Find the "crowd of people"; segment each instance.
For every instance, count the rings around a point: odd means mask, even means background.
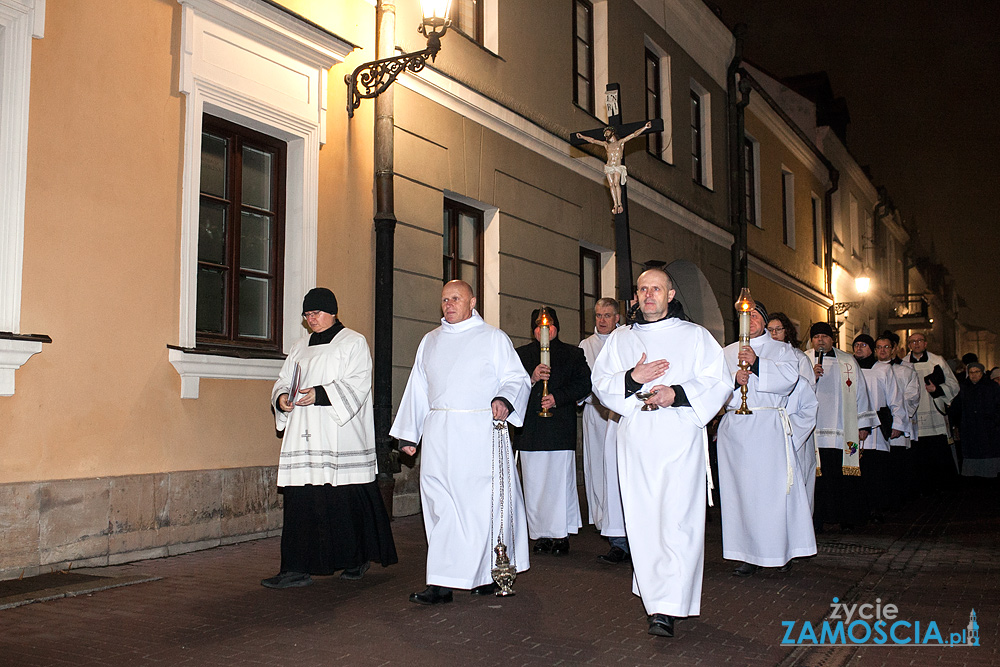
[[[880,522],[914,496],[938,493],[961,475],[994,478],[1000,473],[1000,369],[988,370],[971,354],[954,366],[927,348],[926,335],[913,331],[902,350],[895,332],[856,335],[850,353],[836,348],[837,334],[825,320],[811,324],[804,346],[790,317],[757,303],[750,314],[748,339],[721,347],[707,330],[687,318],[667,273],[654,267],[639,276],[632,322],[622,327],[618,301],[604,297],[595,304],[595,333],[576,346],[560,341],[558,314],[550,307],[531,313],[532,342],[515,349],[508,335],[481,319],[471,286],[459,280],[443,285],[441,325],[422,338],[390,433],[406,455],[421,454],[420,495],[427,542],[426,589],[412,594],[409,601],[427,606],[451,602],[457,589],[476,595],[500,594],[494,571],[503,557],[508,571],[527,571],[530,556],[563,556],[583,524],[576,479],[578,411],[582,410],[582,448],[587,520],[608,540],[608,552],[596,556],[601,563],[633,566],[632,591],[643,600],[650,635],[673,637],[676,618],[700,614],[706,511],[715,496],[709,441],[716,445],[724,557],[735,562],[734,575],[748,578],[764,567],[789,572],[795,559],[816,555],[816,534],[834,528],[849,532],[868,522]],[[334,293],[318,287],[304,297],[303,315],[312,335],[293,346],[271,394],[276,427],[284,433],[277,475],[285,503],[280,572],[260,583],[273,589],[310,585],[312,576],[341,572],[344,579],[360,579],[373,561],[388,566],[397,560],[387,515],[375,482],[370,353],[364,337],[339,323]]]

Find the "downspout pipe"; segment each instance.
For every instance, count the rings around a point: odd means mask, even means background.
[[[727,77],[728,126],[729,132],[730,224],[735,236],[731,252],[731,280],[732,298],[734,303],[744,286],[748,286],[747,228],[748,216],[745,209],[746,201],[746,167],[743,157],[745,129],[745,108],[749,103],[750,86],[744,75],[740,75],[743,56],[743,46],[747,32],[747,25],[740,23],[734,29],[734,57],[728,68]],[[733,332],[738,331],[738,317],[733,310],[732,322]]]
[[[375,290],[373,388],[373,411],[376,443],[377,482],[388,512],[392,517],[392,501],[395,483],[393,473],[398,472],[400,468],[394,442],[390,435],[392,406],[393,307],[394,263],[394,236],[396,224],[393,183],[394,165],[394,99],[391,87],[375,98],[374,147],[375,213],[374,218],[375,240]],[[377,34],[377,59],[394,56],[395,4],[390,1],[380,0],[376,8]]]

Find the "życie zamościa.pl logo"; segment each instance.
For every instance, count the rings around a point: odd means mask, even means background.
[[[980,646],[979,626],[975,609],[971,610],[968,624],[964,629],[943,634],[935,621],[906,620],[900,618],[898,607],[893,604],[882,604],[880,597],[873,603],[847,604],[834,597],[831,604],[831,614],[817,626],[807,621],[782,621],[785,631],[781,644],[801,646],[905,646],[971,647]]]

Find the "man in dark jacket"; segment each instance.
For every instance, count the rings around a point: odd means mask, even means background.
[[[541,328],[538,323],[540,310],[535,310],[531,317],[535,341],[515,349],[523,365],[531,377],[532,387],[523,427],[514,433],[514,444],[520,453],[529,538],[536,540],[533,551],[539,553],[566,554],[569,549],[568,533],[576,534],[581,526],[581,518],[576,480],[575,454],[577,442],[577,426],[576,403],[591,392],[590,371],[582,349],[558,340],[558,319],[553,309],[546,307],[549,321],[549,343],[550,364],[541,364]],[[538,414],[545,408],[551,416],[543,417]],[[548,394],[543,396],[546,379]]]

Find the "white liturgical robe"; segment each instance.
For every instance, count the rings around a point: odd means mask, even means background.
[[[923,384],[912,367],[888,361],[876,363],[888,366],[892,371],[899,391],[902,397],[903,408],[908,418],[904,434],[890,441],[891,447],[902,447],[909,448],[911,439],[916,439],[917,429],[916,417],[922,393],[926,393]]]
[[[633,592],[640,596],[648,614],[661,613],[673,616],[686,616],[699,614],[704,560],[704,535],[708,464],[706,427],[731,395],[731,382],[719,344],[704,327],[672,317],[658,322],[621,327],[610,335],[591,375],[596,395],[603,404],[621,415],[617,439],[619,475],[627,534],[634,568]],[[625,376],[633,368],[645,352],[648,361],[664,359],[671,363],[666,373],[643,387],[680,385],[690,405],[641,412],[642,403],[634,395],[626,396]]]
[[[806,483],[796,454],[804,446],[811,428],[801,424],[797,437],[787,410],[790,396],[800,379],[797,358],[789,344],[771,339],[767,334],[750,339],[750,345],[758,357],[756,373],[751,373],[747,388],[747,405],[753,414],[740,416],[733,412],[741,406],[741,391],[738,386],[734,389],[718,432],[718,454],[723,533],[724,558],[741,561],[764,567],[781,567],[793,558],[816,555],[816,544]],[[724,352],[726,361],[734,386],[738,363],[739,342],[726,346]],[[808,406],[799,406],[798,421],[808,420]],[[811,404],[812,422],[814,426],[817,403],[813,395]]]
[[[282,367],[272,391],[272,406],[280,395],[288,392],[295,364],[299,364],[301,375],[300,388],[323,386],[332,405],[295,406],[290,413],[275,410],[276,429],[284,432],[279,462],[277,483],[279,487],[329,484],[334,486],[367,483],[375,480],[375,443],[372,413],[372,362],[366,339],[355,331],[344,328],[329,343],[310,346],[308,336],[294,343]]]
[[[606,465],[607,447],[611,448],[610,456],[615,457],[615,439],[617,427],[614,413],[601,404],[592,392],[585,400],[582,418],[583,461],[584,477],[588,509],[588,521],[596,526],[599,531],[603,529],[609,501],[618,505],[617,515],[621,515],[616,461],[612,459],[613,468]],[[611,334],[595,334],[581,341],[579,345],[584,351],[587,362],[592,371],[605,341]],[[614,536],[624,536],[624,526],[620,525],[620,532],[615,532]],[[608,489],[610,483],[614,488]],[[609,446],[609,431],[611,431]]]
[[[845,352],[835,349],[835,356],[828,353],[823,358],[824,373],[815,384],[816,393],[819,405],[815,435],[817,447],[844,450],[846,441],[856,442],[858,437],[857,430],[845,433],[845,422],[854,422],[853,415],[845,421],[845,411],[850,410],[856,411],[856,429],[875,429],[878,425],[878,420],[870,401],[864,376],[855,358]],[[856,406],[844,406],[842,384],[847,382],[855,384]],[[811,349],[808,354],[815,354]]]
[[[400,440],[416,443],[421,440],[420,495],[428,545],[427,564],[427,585],[469,589],[492,582],[493,551],[502,518],[504,527],[503,541],[518,572],[529,568],[528,539],[522,490],[516,467],[505,481],[504,516],[500,512],[500,466],[494,446],[491,401],[498,396],[506,399],[513,408],[507,422],[521,426],[530,390],[530,381],[506,333],[485,323],[475,310],[470,318],[453,325],[445,321],[422,339],[390,434]],[[504,456],[513,458],[508,439],[504,439]]]
[[[958,394],[960,388],[958,381],[947,362],[937,354],[926,352],[926,360],[914,362],[912,353],[904,356],[901,364],[915,370],[922,388],[917,414],[917,434],[910,434],[913,440],[925,437],[939,435],[950,435],[945,416],[947,408]],[[939,396],[933,397],[924,389],[925,378],[934,372],[936,366],[940,368],[946,381],[938,386]]]
[[[905,433],[909,427],[909,419],[904,408],[902,395],[898,388],[895,378],[889,366],[876,361],[872,367],[867,369],[862,369],[868,390],[872,408],[877,413],[880,409],[888,407],[891,414],[892,428]],[[863,444],[862,448],[886,452],[890,452],[890,440],[883,435],[880,427],[876,426],[871,435]]]

